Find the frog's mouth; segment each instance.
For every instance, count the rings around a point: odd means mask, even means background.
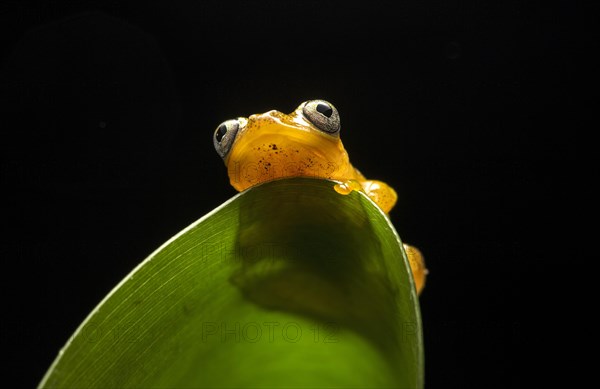
[[[269,134],[258,138],[252,142],[244,144],[242,149],[236,149],[228,161],[228,171],[233,186],[241,190],[266,181],[289,177],[306,176],[329,177],[333,171],[333,166],[321,150],[308,144],[297,142],[287,136]]]
[[[240,191],[252,186],[271,180],[292,177],[309,177],[337,179],[340,168],[346,166],[342,161],[347,159],[346,151],[314,144],[305,137],[297,140],[295,136],[270,133],[261,136],[245,144],[240,148],[235,149],[228,162],[228,170],[231,184]]]

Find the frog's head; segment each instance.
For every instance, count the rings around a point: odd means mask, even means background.
[[[217,127],[213,137],[215,148],[226,164],[231,183],[239,191],[263,182],[281,178],[302,176],[335,179],[346,177],[348,169],[352,169],[347,154],[340,140],[340,119],[337,109],[330,103],[323,100],[311,100],[301,104],[296,110],[289,114],[273,110],[265,113],[225,121]]]

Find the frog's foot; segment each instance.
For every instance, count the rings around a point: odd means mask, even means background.
[[[397,200],[397,195],[394,189],[385,183],[381,181],[375,180],[366,180],[361,182],[362,187],[364,192],[387,214],[394,206]]]
[[[405,244],[404,243],[404,248],[407,255],[410,266],[413,274],[413,278],[417,289],[417,294],[420,294],[425,285],[426,277],[428,273],[422,253],[415,247]]]
[[[361,191],[363,188],[360,183],[356,180],[352,179],[345,181],[334,185],[334,190],[338,193],[343,195],[347,195],[351,193],[353,191]]]
[[[347,195],[354,191],[362,191],[366,194],[387,214],[394,206],[397,200],[397,195],[393,188],[381,181],[375,180],[369,180],[359,181],[354,179],[350,179],[333,186],[336,192],[343,195]]]

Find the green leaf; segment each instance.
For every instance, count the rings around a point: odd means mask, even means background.
[[[388,218],[363,193],[355,192],[345,196],[334,192],[332,181],[297,178],[269,182],[240,193],[172,238],[141,263],[96,307],[68,341],[40,383],[40,387],[398,387],[422,388],[423,384],[423,354],[418,301],[408,263],[399,238]]]

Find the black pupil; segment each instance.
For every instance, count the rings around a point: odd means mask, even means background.
[[[223,137],[227,132],[227,126],[224,124],[223,124],[219,126],[216,133],[216,140],[220,143]]]
[[[323,103],[319,103],[316,108],[318,112],[329,118],[332,114],[333,112],[332,108],[328,105]]]

